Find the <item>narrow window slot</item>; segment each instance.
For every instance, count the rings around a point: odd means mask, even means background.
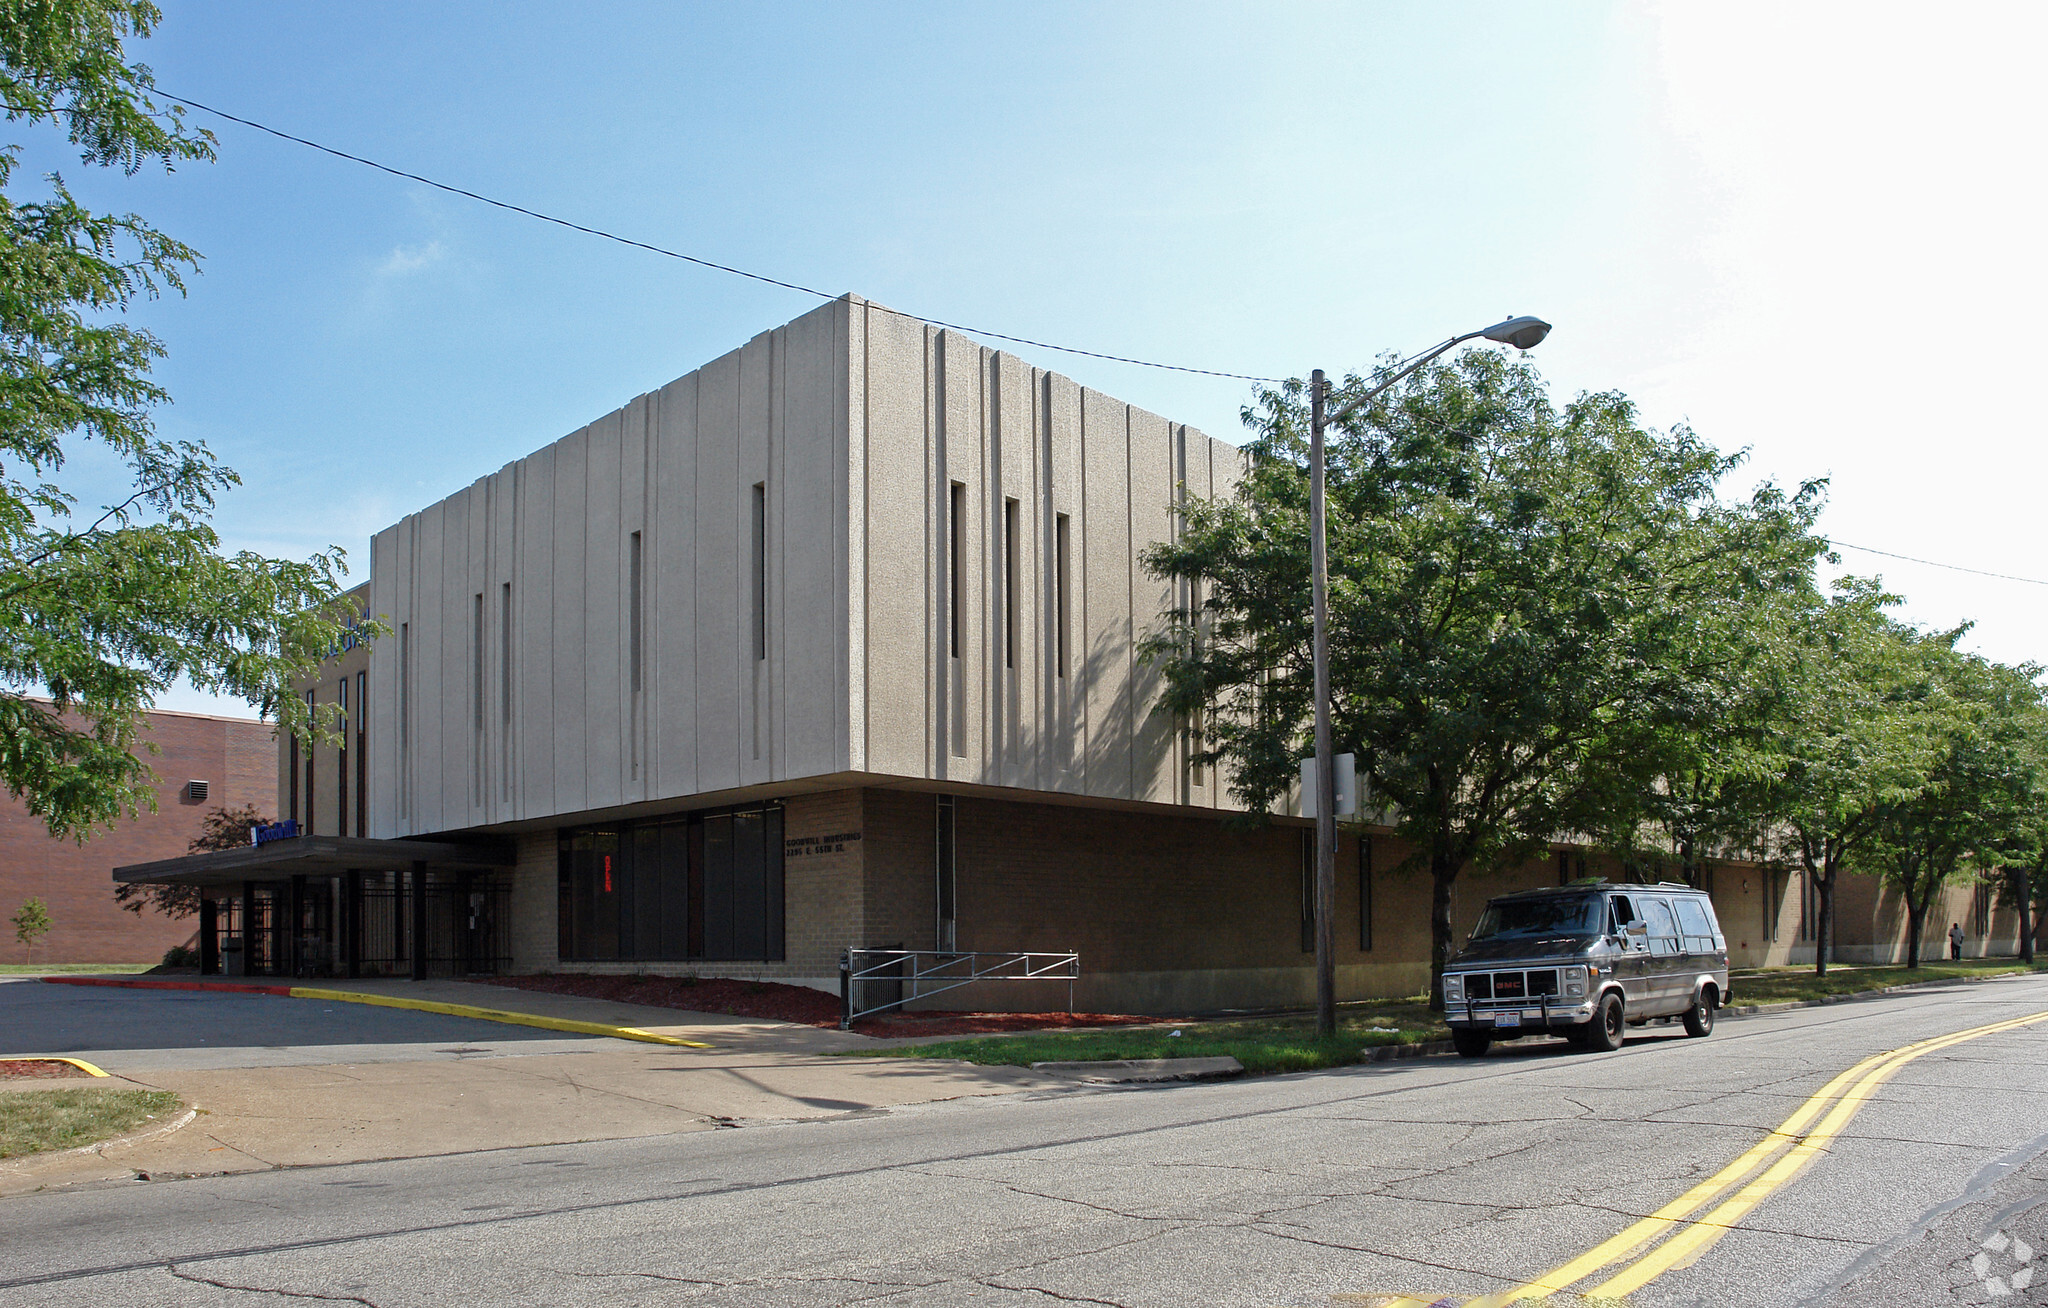
[[[471,674],[472,680],[473,752],[473,802],[481,806],[487,794],[484,776],[487,692],[485,683],[486,651],[485,597],[481,591],[473,595]]]
[[[1005,666],[1014,670],[1016,663],[1020,609],[1019,582],[1019,500],[1007,497],[1004,502],[1004,566]]]
[[[1069,653],[1069,553],[1070,524],[1068,514],[1058,514],[1055,521],[1055,634],[1057,676],[1065,679],[1068,675]]]
[[[501,658],[500,679],[501,721],[509,725],[512,719],[513,694],[512,671],[514,629],[512,611],[512,585],[508,582],[501,586]]]
[[[472,646],[473,722],[474,730],[479,734],[484,730],[485,719],[484,595],[480,592],[473,596]]]
[[[961,658],[963,614],[963,588],[965,555],[966,487],[955,481],[950,489],[948,544],[948,612],[950,657]]]
[[[336,723],[339,740],[337,755],[337,835],[346,836],[348,832],[349,804],[349,740],[350,722],[348,677],[339,678],[337,689],[338,714]]]
[[[305,834],[310,835],[314,833],[317,809],[315,797],[315,763],[319,746],[316,738],[309,742],[309,748],[304,760],[306,811]],[[317,691],[311,688],[304,693],[309,721],[316,721]]]
[[[629,537],[629,644],[630,688],[635,695],[643,690],[643,608],[642,533],[635,531]],[[757,635],[757,657],[759,640]]]
[[[356,705],[354,738],[356,758],[356,828],[358,837],[368,837],[367,812],[367,796],[368,788],[366,743],[368,710],[367,685],[367,671],[359,671],[356,675]]]
[[[401,623],[399,630],[399,743],[400,747],[399,786],[399,809],[401,816],[409,816],[411,788],[410,720],[412,669],[409,623]]]
[[[759,662],[767,658],[767,571],[765,482],[753,485],[752,506],[752,597],[754,658]]]

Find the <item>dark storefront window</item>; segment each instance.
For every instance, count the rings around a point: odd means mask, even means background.
[[[784,957],[783,812],[779,806],[766,807],[565,830],[559,844],[558,938],[560,957],[566,961],[780,960]]]

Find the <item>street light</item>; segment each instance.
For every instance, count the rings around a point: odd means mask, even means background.
[[[1335,1033],[1334,956],[1334,921],[1336,830],[1334,752],[1331,728],[1327,630],[1327,570],[1325,508],[1325,430],[1332,422],[1340,422],[1431,361],[1465,341],[1482,338],[1526,350],[1540,343],[1551,329],[1550,324],[1533,316],[1519,316],[1449,339],[1398,365],[1390,376],[1333,414],[1325,414],[1328,386],[1323,370],[1313,371],[1311,395],[1311,524],[1313,636],[1312,641],[1314,714],[1316,846],[1314,904],[1318,1036],[1328,1037]]]

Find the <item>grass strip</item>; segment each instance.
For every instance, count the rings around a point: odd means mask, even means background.
[[[2048,963],[2037,963],[2031,967],[2011,959],[1937,961],[1915,969],[1887,966],[1832,966],[1825,977],[1816,976],[1810,968],[1777,968],[1738,972],[1730,979],[1734,1003],[1738,1005],[1806,1000],[1870,991],[1903,984],[2021,974],[2048,970]]]
[[[1178,1025],[1089,1031],[1050,1031],[953,1039],[874,1050],[851,1051],[840,1056],[956,1059],[984,1065],[1020,1065],[1046,1061],[1076,1061],[1231,1056],[1253,1074],[1314,1070],[1357,1063],[1373,1048],[1448,1040],[1448,1030],[1419,998],[1343,1005],[1336,1036],[1317,1039],[1312,1016],[1304,1014],[1185,1022]]]
[[[165,1091],[81,1088],[6,1092],[0,1095],[0,1159],[87,1146],[122,1134],[151,1121],[166,1120],[181,1103],[177,1094]]]

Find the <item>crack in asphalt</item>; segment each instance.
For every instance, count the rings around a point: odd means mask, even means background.
[[[371,1299],[356,1295],[328,1294],[310,1291],[299,1291],[270,1287],[236,1284],[183,1271],[175,1263],[163,1264],[161,1269],[174,1278],[184,1281],[234,1291],[277,1295],[283,1297],[339,1302],[354,1302],[369,1308],[379,1308]]]
[[[1034,1285],[1007,1285],[991,1280],[976,1279],[976,1283],[992,1289],[1040,1294],[1060,1301],[1104,1305],[1108,1308],[1129,1308],[1120,1301],[1067,1294]]]
[[[556,1274],[584,1279],[642,1278],[719,1288],[729,1288],[735,1285],[756,1283],[746,1281],[732,1282],[698,1278],[683,1277],[644,1271],[602,1272],[589,1272],[566,1268],[542,1267],[541,1270]]]
[[[595,1272],[557,1267],[538,1267],[540,1271],[587,1280],[630,1279],[635,1278],[714,1288],[762,1288],[797,1285],[808,1286],[834,1284],[862,1286],[883,1290],[881,1294],[865,1295],[838,1301],[845,1304],[872,1303],[910,1291],[931,1288],[945,1284],[945,1278],[921,1280],[878,1280],[843,1274],[823,1276],[783,1275],[720,1280],[686,1277],[639,1270],[608,1272]]]
[[[1497,1271],[1477,1269],[1460,1265],[1426,1260],[1373,1247],[1292,1234],[1286,1231],[1254,1225],[1248,1228],[1269,1237],[1322,1247],[1369,1255],[1408,1265],[1475,1276],[1504,1285],[1516,1283],[1511,1278],[1503,1278]]]

